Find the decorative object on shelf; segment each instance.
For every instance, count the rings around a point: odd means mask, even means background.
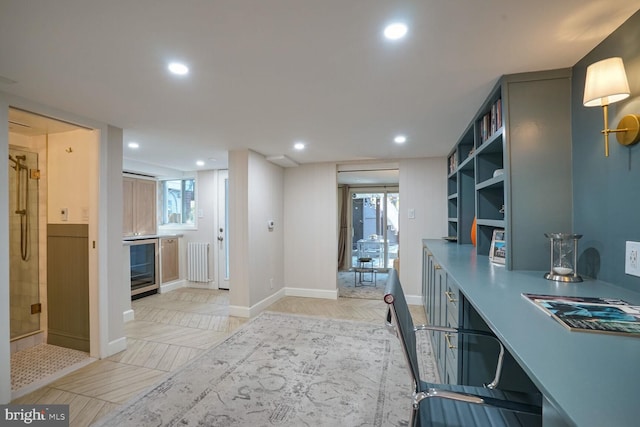
[[[489,257],[492,262],[505,265],[506,253],[505,230],[501,229],[494,229],[493,234],[490,250]]]
[[[504,169],[500,168],[501,169],[497,169],[493,172],[493,176],[494,178],[500,176],[504,174]]]
[[[583,105],[587,107],[602,106],[604,118],[604,127],[603,131],[605,142],[605,156],[609,157],[609,133],[615,133],[619,143],[623,145],[632,145],[640,141],[640,115],[630,114],[622,118],[616,129],[608,129],[608,105],[623,100],[630,96],[630,91],[622,59],[618,57],[613,57],[591,64],[587,69],[583,101]]]
[[[543,276],[547,279],[562,282],[581,282],[582,278],[577,273],[577,241],[583,236],[578,234],[564,233],[545,233],[545,237],[550,239],[551,252],[550,265],[550,271]]]
[[[476,246],[477,234],[477,221],[476,217],[474,217],[471,225],[471,229],[470,236],[471,242],[474,247]]]

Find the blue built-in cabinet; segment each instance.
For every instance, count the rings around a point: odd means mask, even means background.
[[[457,239],[458,244],[470,244],[474,216],[476,220],[475,228],[478,255],[488,256],[494,229],[505,229],[507,243],[506,268],[516,270],[541,270],[548,268],[549,244],[544,234],[550,232],[571,232],[572,190],[571,177],[571,109],[570,105],[571,69],[560,69],[547,71],[506,75],[499,80],[448,155],[447,197],[448,213],[448,235]]]

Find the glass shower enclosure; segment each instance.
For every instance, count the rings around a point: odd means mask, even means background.
[[[40,330],[39,261],[38,210],[38,181],[39,177],[38,164],[38,154],[25,149],[11,146],[9,150],[9,243],[10,265],[10,336],[12,340],[31,334]]]

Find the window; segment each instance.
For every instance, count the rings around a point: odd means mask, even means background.
[[[160,201],[161,213],[160,224],[166,226],[175,226],[180,225],[195,226],[195,211],[196,207],[195,192],[195,178],[185,179],[166,180],[160,181]]]

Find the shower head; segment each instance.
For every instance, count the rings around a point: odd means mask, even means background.
[[[8,161],[14,162],[12,163],[15,165],[11,166],[14,170],[17,170],[18,162],[19,161],[15,160],[9,153],[8,159],[10,160]]]
[[[26,165],[21,162],[26,161],[26,155],[17,155],[15,158],[9,154],[9,160],[15,164],[11,166],[15,171],[27,169]]]

